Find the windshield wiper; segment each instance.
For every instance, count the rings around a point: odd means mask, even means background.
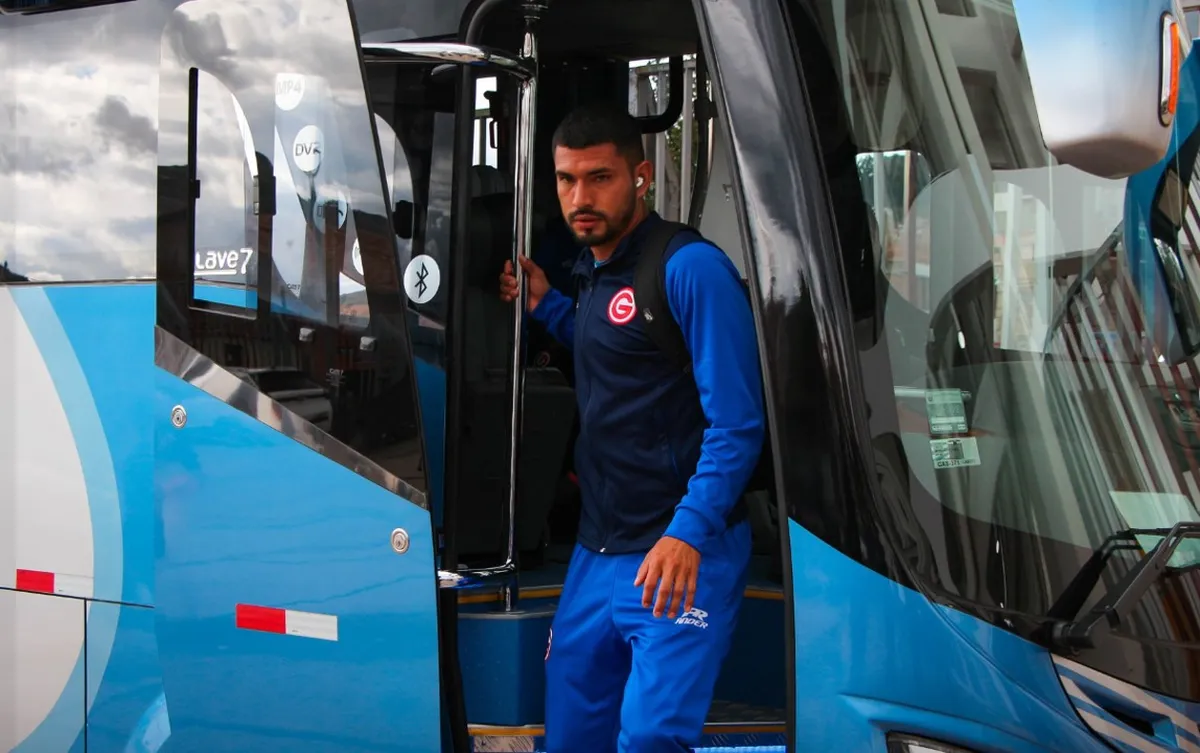
[[[1179,522],[1169,529],[1130,529],[1122,531],[1109,538],[1082,569],[1050,611],[1051,617],[1060,616],[1067,618],[1050,626],[1048,639],[1055,646],[1068,649],[1095,648],[1094,635],[1099,626],[1106,625],[1111,630],[1120,626],[1140,600],[1166,569],[1169,559],[1185,539],[1200,539],[1200,522]],[[1115,551],[1137,548],[1129,541],[1138,535],[1164,536],[1156,546],[1141,557],[1122,579],[1080,620],[1071,619],[1088,595],[1099,580],[1108,559]]]

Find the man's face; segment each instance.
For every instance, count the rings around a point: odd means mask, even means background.
[[[563,215],[578,242],[591,247],[604,246],[622,235],[634,220],[637,200],[644,194],[648,186],[649,163],[644,162],[633,168],[612,143],[579,149],[556,147],[554,155],[558,195]],[[643,176],[643,186],[635,186],[638,175]]]

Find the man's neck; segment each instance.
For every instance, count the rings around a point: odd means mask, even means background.
[[[648,214],[644,203],[639,201],[633,219],[620,235],[602,246],[595,246],[591,248],[595,260],[599,263],[608,261],[622,241],[647,218]]]

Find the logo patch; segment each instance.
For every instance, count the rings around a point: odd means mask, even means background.
[[[675,624],[680,625],[689,625],[697,627],[701,629],[705,629],[709,626],[706,620],[709,612],[696,608],[692,608],[675,620]]]
[[[636,306],[632,287],[625,287],[618,291],[610,301],[607,311],[608,318],[614,325],[622,326],[630,322],[636,314]]]

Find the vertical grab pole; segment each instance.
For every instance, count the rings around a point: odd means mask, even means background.
[[[529,256],[532,233],[531,217],[533,193],[533,154],[536,120],[537,71],[537,49],[536,26],[546,9],[549,0],[523,0],[522,7],[526,23],[521,56],[533,68],[534,74],[520,84],[515,161],[515,194],[513,267],[519,290],[514,315],[514,345],[512,365],[509,462],[509,493],[507,515],[507,564],[514,569],[504,588],[505,611],[512,611],[516,608],[519,596],[517,576],[517,556],[515,523],[518,492],[519,445],[522,436],[525,368],[524,328],[527,299],[527,281],[519,260]]]

